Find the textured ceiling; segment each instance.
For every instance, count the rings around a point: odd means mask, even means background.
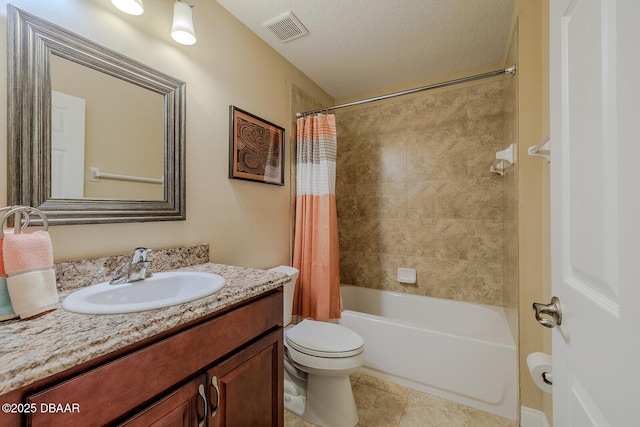
[[[505,53],[514,0],[217,0],[221,5],[336,99],[408,82],[494,63],[501,61]],[[309,31],[308,35],[283,43],[262,24],[288,11],[292,11]]]

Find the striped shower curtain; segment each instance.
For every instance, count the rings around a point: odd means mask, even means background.
[[[327,321],[340,318],[340,293],[339,248],[335,192],[336,158],[337,145],[335,115],[321,115],[299,118],[297,122],[297,166],[296,213],[293,262],[293,266],[300,271],[298,282],[295,289],[293,313],[300,320],[310,318],[316,320]]]

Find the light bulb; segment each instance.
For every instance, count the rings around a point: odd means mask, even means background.
[[[139,15],[143,14],[144,10],[143,3],[142,5],[142,0],[111,0],[114,6],[115,6],[120,10],[128,14],[133,15]]]

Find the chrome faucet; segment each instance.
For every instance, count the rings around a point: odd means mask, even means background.
[[[133,251],[132,259],[130,264],[126,264],[117,269],[113,276],[112,280],[110,282],[112,285],[144,280],[148,277],[151,277],[151,273],[147,270],[151,268],[152,262],[147,260],[147,254],[152,250],[147,248],[139,247]]]

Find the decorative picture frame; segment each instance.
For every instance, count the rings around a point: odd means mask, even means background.
[[[285,129],[261,118],[231,105],[230,110],[229,169],[229,179],[236,179],[252,181],[275,185],[284,185],[284,155]]]

